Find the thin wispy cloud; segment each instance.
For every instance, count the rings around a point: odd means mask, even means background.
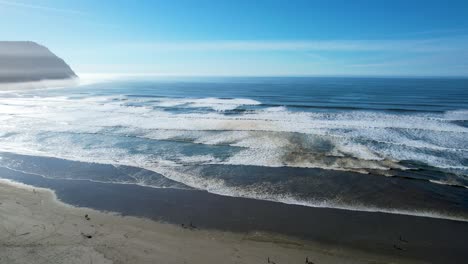
[[[0,5],[14,7],[18,8],[31,9],[46,11],[51,12],[64,13],[77,15],[81,15],[86,14],[85,12],[77,10],[69,9],[58,8],[54,7],[41,5],[25,3],[14,1],[15,2],[11,1],[0,0]]]
[[[247,41],[243,40],[237,41],[214,41],[192,42],[162,42],[140,43],[135,43],[121,44],[126,48],[134,48],[158,51],[397,51],[420,52],[432,52],[456,50],[462,49],[468,45],[468,38],[463,36],[459,38],[420,39],[416,40],[361,40],[305,41]]]
[[[149,63],[154,62],[150,58],[157,58],[155,65],[162,65],[177,64],[170,69],[175,72],[183,72],[185,67],[191,67],[189,61],[198,61],[192,65],[200,65],[198,59],[203,55],[203,65],[212,70],[206,70],[210,75],[219,72],[219,67],[223,65],[230,74],[236,70],[239,75],[245,75],[252,71],[262,75],[273,73],[285,75],[329,74],[351,74],[358,75],[363,73],[370,74],[429,75],[444,75],[457,76],[466,75],[462,68],[453,69],[454,66],[466,64],[468,41],[468,36],[463,35],[440,38],[436,38],[372,40],[314,40],[292,41],[232,40],[157,42],[130,42],[104,45],[107,52],[125,51],[145,59]],[[254,65],[255,70],[247,69],[245,65]],[[288,62],[290,66],[286,71],[284,66]],[[181,60],[182,57],[183,63],[173,63]]]
[[[378,68],[401,67],[405,67],[412,66],[410,67],[421,69],[433,65],[449,65],[450,67],[446,66],[445,68],[462,68],[466,66],[466,62],[468,58],[468,54],[464,53],[458,53],[454,54],[446,53],[439,53],[435,54],[430,54],[418,56],[411,56],[407,58],[399,58],[380,60],[375,60],[374,62],[352,63],[345,66],[351,68]]]

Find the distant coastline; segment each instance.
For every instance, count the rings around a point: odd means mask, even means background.
[[[47,48],[34,42],[26,41],[0,41],[0,90],[9,89],[45,88],[69,85],[75,83],[78,77],[68,64],[62,59],[57,56]]]

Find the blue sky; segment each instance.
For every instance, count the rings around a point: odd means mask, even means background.
[[[128,1],[118,0],[110,1],[20,0],[0,0],[0,40],[33,40],[46,46],[65,60],[79,73],[134,73],[172,75],[377,75],[404,76],[409,75],[426,76],[468,76],[468,1],[382,1],[378,0],[360,1],[266,0],[248,1],[240,0]]]

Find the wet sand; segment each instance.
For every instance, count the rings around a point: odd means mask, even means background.
[[[306,258],[315,263],[396,263],[412,263],[413,261],[400,258],[382,256],[351,250],[322,246],[318,244],[276,235],[257,233],[236,233],[206,230],[191,226],[185,227],[139,218],[100,212],[92,209],[71,207],[56,200],[54,193],[48,190],[18,184],[0,179],[0,263],[92,263],[96,264],[113,263],[266,263],[305,263]]]
[[[137,216],[155,220],[154,225],[164,222],[182,232],[187,232],[183,227],[192,225],[211,234],[235,233],[241,237],[259,233],[263,235],[254,239],[270,242],[275,241],[277,236],[281,237],[280,241],[287,237],[286,244],[303,250],[301,257],[284,257],[280,263],[304,263],[305,256],[311,252],[324,250],[329,254],[335,255],[331,252],[341,252],[352,259],[364,257],[359,263],[391,262],[397,259],[399,264],[407,260],[411,263],[419,262],[428,263],[462,263],[468,256],[465,240],[468,234],[468,222],[382,213],[361,212],[333,209],[305,207],[251,199],[229,197],[212,194],[204,191],[150,188],[135,185],[102,183],[79,180],[48,179],[38,176],[0,168],[0,176],[31,185],[52,189],[60,200],[68,204],[100,210],[116,212],[125,216]],[[265,258],[257,258],[239,263],[265,263]],[[318,246],[304,249],[310,243]],[[227,243],[226,247],[232,250],[233,245]],[[193,253],[187,252],[187,258]],[[273,253],[279,251],[271,249]],[[322,261],[314,263],[328,263]]]

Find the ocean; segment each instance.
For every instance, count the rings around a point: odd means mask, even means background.
[[[51,180],[76,180],[106,184],[121,184],[190,191],[205,191],[212,194],[271,201],[284,204],[413,215],[468,221],[468,79],[406,78],[339,78],[335,77],[293,78],[163,78],[99,82],[68,88],[0,92],[0,167]],[[66,166],[54,166],[56,159],[82,164],[80,170],[72,163]],[[112,167],[112,173],[100,173],[99,166]],[[94,164],[92,172],[83,168],[84,164]]]

